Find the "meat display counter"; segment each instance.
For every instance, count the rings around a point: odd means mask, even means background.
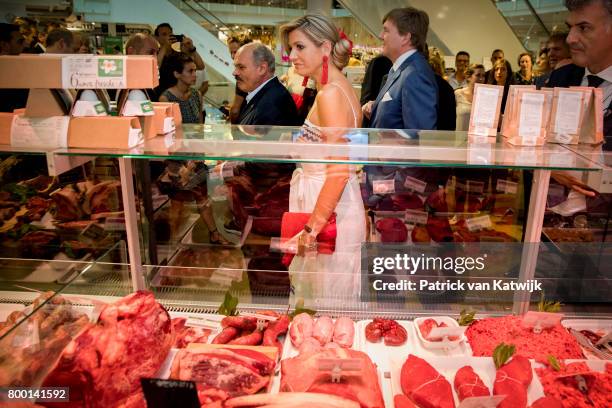
[[[501,372],[530,374],[517,395],[530,405],[542,396],[557,397],[561,391],[606,407],[599,384],[586,394],[558,388],[553,377],[585,369],[594,383],[609,381],[602,360],[610,356],[594,344],[612,331],[610,296],[611,253],[605,242],[570,243],[547,242],[547,228],[562,228],[558,220],[578,225],[583,214],[589,229],[601,224],[602,213],[576,208],[573,187],[602,176],[606,163],[578,149],[563,146],[517,147],[495,138],[472,137],[463,132],[344,129],[345,143],[327,144],[303,143],[299,128],[184,125],[177,133],[151,139],[129,150],[61,149],[50,152],[53,160],[81,163],[60,176],[51,198],[49,225],[86,221],[98,225],[87,190],[107,181],[120,180],[121,205],[110,218],[114,224],[122,217],[125,230],[112,237],[113,245],[84,259],[25,259],[7,255],[3,260],[24,270],[70,264],[70,273],[42,284],[18,277],[2,281],[3,323],[0,327],[0,386],[62,386],[69,383],[76,406],[143,406],[148,393],[142,377],[195,381],[202,407],[239,395],[293,390],[349,396],[364,406],[377,407],[419,403],[431,397],[417,391],[419,386],[436,379],[437,395],[456,404],[466,396],[456,386],[480,376],[488,393],[503,394],[494,380]],[[283,215],[295,208],[295,198],[309,189],[307,177],[324,174],[328,165],[348,166],[348,186],[359,200],[359,210],[347,215],[352,224],[363,222],[358,249],[342,247],[345,215],[336,210],[336,250],[297,256],[290,243],[282,239]],[[80,211],[53,197],[68,185],[91,181],[83,192],[75,185]],[[491,358],[500,343],[512,343],[520,356],[498,367]],[[561,366],[561,374],[543,363],[551,356],[560,359],[591,359],[582,366]],[[66,206],[78,215],[71,221],[57,219],[58,211]],[[329,371],[338,375],[347,381],[329,382]],[[352,377],[350,364],[358,364],[360,373]],[[320,358],[331,360],[336,366],[321,366]],[[103,178],[97,168],[110,163]],[[244,362],[238,371],[232,364],[237,358]],[[608,198],[598,194],[583,201]],[[469,364],[474,372],[459,370]],[[19,186],[23,179],[10,179]]]

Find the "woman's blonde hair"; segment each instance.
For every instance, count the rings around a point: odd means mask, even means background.
[[[348,40],[340,37],[338,28],[335,25],[329,18],[321,14],[308,14],[281,26],[280,31],[281,41],[284,48],[287,52],[290,52],[289,38],[289,34],[293,31],[297,29],[301,30],[313,43],[319,47],[327,40],[331,43],[332,49],[330,57],[331,62],[341,71],[348,63],[350,56],[350,49],[351,45]]]

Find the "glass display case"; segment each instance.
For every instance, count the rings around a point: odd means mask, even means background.
[[[308,311],[320,316],[348,317],[355,321],[355,349],[369,353],[363,327],[373,318],[388,318],[413,324],[411,318],[434,316],[456,317],[473,311],[477,318],[519,316],[531,310],[551,311],[556,302],[567,318],[610,318],[611,249],[607,232],[611,205],[606,190],[610,156],[569,146],[518,147],[506,143],[503,138],[471,136],[464,132],[351,129],[327,129],[342,135],[338,143],[307,143],[298,128],[184,125],[177,132],[149,140],[131,149],[60,149],[32,154],[40,163],[2,172],[2,189],[8,201],[20,200],[16,215],[35,197],[51,201],[36,217],[19,215],[14,225],[7,214],[2,229],[5,272],[0,280],[4,323],[0,330],[3,351],[38,344],[37,348],[57,359],[70,339],[82,336],[82,330],[101,330],[98,320],[102,302],[142,302],[150,306],[149,295],[175,319],[191,319],[191,328],[221,330],[218,313],[235,311],[280,314]],[[320,239],[317,249],[297,256],[286,214],[296,213],[296,197],[319,190],[309,184],[313,176],[323,183],[330,167],[346,169],[345,190],[353,190],[351,212],[335,209],[335,250]],[[1,384],[24,385],[54,384],[42,375],[32,376],[26,363],[7,363],[9,355],[0,356]],[[55,250],[44,253],[45,246],[19,243],[32,231],[56,230],[58,238],[46,244]],[[31,339],[32,324],[40,326],[60,308],[63,322],[51,330],[40,330],[35,341]],[[581,182],[603,192],[587,198],[572,193]],[[6,149],[1,167],[10,159],[27,163],[24,153]],[[98,210],[91,210],[92,193],[106,185]],[[65,163],[62,173],[50,178],[48,162]],[[69,207],[60,196],[68,192],[77,194],[77,208]],[[298,355],[286,336],[284,349],[283,358]],[[380,377],[386,404],[393,385]],[[359,247],[342,246],[348,230]],[[42,267],[51,271],[42,280],[32,280]],[[62,223],[75,228],[70,234],[62,232]],[[477,356],[475,342],[465,355]],[[31,187],[34,180],[44,180],[43,187]],[[35,360],[39,354],[27,354],[25,361]],[[117,305],[119,315],[130,308]],[[417,338],[411,325],[407,336]],[[594,239],[581,239],[583,231]]]

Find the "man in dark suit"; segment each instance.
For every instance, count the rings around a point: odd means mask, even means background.
[[[238,88],[247,93],[245,100],[241,107],[238,123],[244,125],[259,125],[292,126],[300,125],[295,104],[290,94],[274,74],[275,70],[275,59],[271,51],[265,45],[258,43],[250,43],[241,47],[237,52],[234,59],[235,69],[233,73],[236,79]]]
[[[389,58],[393,63],[386,82],[381,89],[375,101],[366,103],[363,107],[364,116],[370,118],[372,127],[379,128],[410,129],[435,129],[437,121],[438,90],[434,74],[425,57],[426,49],[425,41],[429,23],[429,19],[426,13],[411,7],[391,10],[383,20],[383,30],[381,34],[383,41],[383,54]]]
[[[548,87],[587,86],[602,88],[603,98],[604,134],[605,139],[604,150],[612,150],[612,28],[612,0],[566,0],[566,6],[570,12],[567,18],[566,23],[570,30],[567,38],[573,63],[553,71],[548,83]]]

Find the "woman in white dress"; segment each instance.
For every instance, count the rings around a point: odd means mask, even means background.
[[[294,258],[290,266],[295,297],[315,306],[321,306],[358,299],[359,293],[360,259],[360,248],[366,237],[366,222],[358,179],[352,166],[342,162],[342,158],[336,158],[338,162],[329,164],[304,163],[297,168],[292,177],[290,195],[290,212],[311,213],[310,217],[303,230],[296,237],[298,253]],[[346,128],[359,128],[362,120],[359,101],[348,81],[341,71],[349,60],[351,43],[326,16],[313,14],[303,16],[281,27],[281,38],[296,72],[315,81],[318,92],[314,103],[302,128],[298,143],[346,143]],[[334,213],[336,217],[337,236],[335,253],[329,255],[316,253],[316,237]],[[322,145],[321,159],[325,159],[325,149]]]
[[[479,64],[472,64],[466,71],[466,75],[468,86],[455,90],[456,110],[456,131],[467,131],[469,127],[470,116],[472,105],[474,90],[474,85],[477,83],[483,84],[485,81],[485,69],[483,65]]]

